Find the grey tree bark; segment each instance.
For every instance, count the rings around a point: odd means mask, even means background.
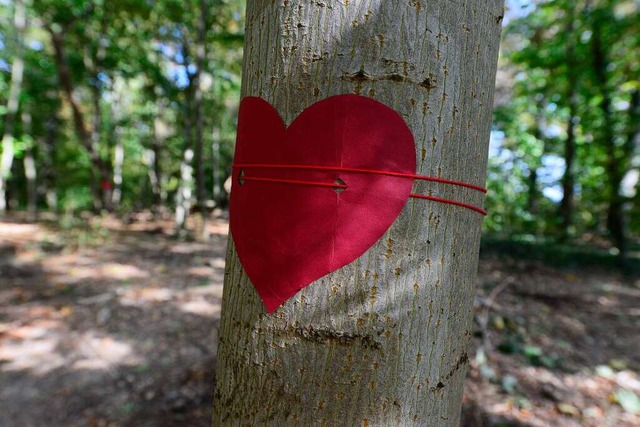
[[[577,67],[575,58],[576,42],[575,28],[576,16],[576,8],[572,5],[569,9],[567,15],[566,31],[569,37],[566,50],[566,56],[568,64],[568,84],[566,98],[569,105],[569,116],[567,122],[566,138],[564,146],[565,171],[562,179],[563,197],[561,201],[559,211],[562,222],[560,234],[560,240],[564,241],[568,239],[572,233],[575,187],[576,134],[576,121],[578,105],[577,94]]]
[[[217,126],[213,128],[212,135],[212,193],[214,202],[216,207],[220,206],[222,198],[222,187],[220,169],[220,148],[221,134],[220,127]]]
[[[27,191],[27,219],[30,221],[37,221],[37,215],[38,194],[37,183],[37,172],[33,146],[30,145],[25,149],[23,161],[25,176],[27,183],[26,189]],[[24,134],[31,135],[32,118],[30,113],[25,111],[21,114],[22,120]]]
[[[97,211],[108,206],[111,195],[110,185],[111,181],[111,167],[102,157],[100,153],[99,140],[95,133],[99,131],[95,127],[95,116],[94,120],[94,129],[89,130],[85,117],[76,96],[72,74],[66,56],[65,34],[66,28],[57,29],[45,24],[46,31],[50,34],[59,81],[67,101],[70,106],[76,134],[80,142],[89,155],[93,167],[91,171],[93,180],[93,186],[92,191],[94,199],[94,206]],[[93,95],[94,103],[96,100],[95,91]]]
[[[123,171],[125,156],[125,152],[123,140],[123,123],[125,119],[123,115],[125,99],[121,95],[123,92],[122,84],[119,80],[115,80],[111,95],[112,97],[110,105],[110,121],[108,124],[107,139],[109,146],[113,146],[113,157],[108,163],[113,167],[110,173],[113,186],[108,205],[112,210],[118,210],[122,199],[123,181]],[[96,131],[96,127],[101,127],[102,120],[100,117],[100,97],[97,102],[94,101],[94,132],[99,142],[100,136],[100,132]],[[100,52],[98,56],[104,56]]]
[[[195,125],[195,142],[196,196],[197,204],[200,215],[198,237],[203,240],[208,240],[207,215],[204,166],[204,128],[205,122],[203,101],[204,95],[202,87],[202,78],[204,71],[207,52],[206,49],[206,34],[208,26],[207,20],[210,8],[207,0],[199,0],[199,14],[197,26],[196,65],[196,72],[193,76],[194,94],[193,104]]]
[[[354,263],[321,279],[299,293],[271,316],[266,314],[237,257],[232,236],[229,240],[218,356],[213,426],[234,425],[459,426],[463,385],[468,359],[467,349],[472,327],[472,312],[482,217],[473,211],[453,206],[412,199],[383,238]],[[479,184],[485,183],[493,93],[503,8],[503,0],[428,0],[424,1],[378,0],[273,1],[248,0],[242,96],[259,96],[271,102],[288,124],[308,105],[332,95],[354,93],[374,98],[399,111],[415,136],[418,173]],[[414,191],[483,205],[482,194],[470,190],[437,184],[417,183]]]
[[[182,160],[180,164],[180,184],[176,196],[176,207],[175,214],[176,230],[179,236],[184,237],[186,234],[186,230],[187,220],[191,209],[193,197],[193,168],[192,166],[194,155],[193,149],[188,148],[184,151]]]
[[[122,139],[122,128],[118,124],[111,132],[115,141],[113,161],[113,181],[114,187],[111,196],[110,206],[115,209],[120,208],[120,203],[122,199],[123,177],[124,155],[125,155],[124,146]]]
[[[606,40],[601,21],[593,18],[592,25],[593,34],[590,43],[595,79],[598,85],[598,89],[602,96],[599,106],[602,116],[601,134],[597,136],[599,141],[605,147],[607,158],[605,166],[608,188],[607,228],[613,244],[619,250],[618,259],[619,266],[623,269],[627,268],[628,248],[627,223],[624,208],[624,199],[620,193],[621,185],[625,172],[624,167],[626,162],[624,157],[620,156],[615,139],[615,124],[612,93],[610,89],[609,70],[609,53],[606,47]],[[591,9],[591,1],[587,7]]]
[[[180,166],[180,180],[176,195],[175,225],[176,231],[180,236],[186,235],[186,223],[192,206],[193,186],[193,169],[192,165],[194,157],[193,145],[193,133],[192,129],[193,121],[191,120],[193,108],[191,101],[193,96],[194,84],[191,74],[187,73],[188,83],[185,92],[183,127],[184,145],[183,157]],[[183,48],[183,57],[188,58],[188,48],[185,44]]]
[[[0,214],[4,213],[7,207],[7,201],[6,197],[7,183],[13,163],[14,155],[14,131],[18,113],[22,83],[24,72],[23,39],[26,26],[26,21],[25,4],[23,0],[16,0],[14,3],[14,14],[13,24],[15,35],[15,52],[12,63],[10,85],[7,104],[7,110],[4,119],[4,129],[0,149],[1,154],[0,159]]]
[[[56,114],[49,118],[45,124],[46,134],[41,145],[43,152],[41,163],[41,181],[44,188],[44,197],[48,210],[52,211],[56,211],[58,207],[56,179],[56,165],[55,161],[56,149],[56,143],[58,138],[60,123]]]
[[[158,114],[154,119],[151,127],[152,131],[151,138],[151,148],[145,151],[144,161],[148,168],[148,175],[153,196],[152,209],[156,214],[165,206],[166,196],[162,186],[163,174],[161,163],[162,157],[162,150],[167,134],[167,128],[163,120],[164,114],[164,106],[159,102]]]

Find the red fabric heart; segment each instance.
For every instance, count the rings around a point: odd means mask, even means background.
[[[303,111],[287,129],[272,105],[259,98],[249,97],[242,99],[239,113],[235,163],[230,204],[230,228],[239,258],[268,311],[272,312],[303,288],[318,279],[350,263],[366,252],[388,229],[406,204],[412,188],[413,180],[401,177],[340,171],[243,167],[242,164],[305,165],[369,169],[414,174],[416,167],[414,139],[410,130],[397,112],[375,100],[355,95],[338,95],[320,101]],[[338,190],[334,188],[268,181],[252,181],[252,177],[280,180],[333,183],[343,181],[347,188]]]

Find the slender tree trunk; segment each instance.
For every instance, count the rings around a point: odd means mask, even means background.
[[[109,190],[111,183],[109,165],[101,158],[99,148],[97,141],[88,130],[85,119],[78,102],[75,98],[73,81],[71,72],[68,65],[65,53],[64,36],[63,30],[57,30],[47,26],[46,30],[50,33],[59,80],[65,95],[65,97],[71,108],[75,132],[80,142],[88,153],[93,166],[91,171],[93,176],[93,188],[95,209],[103,207],[100,201],[105,200],[105,193]]]
[[[102,129],[103,119],[101,103],[102,99],[102,91],[99,86],[96,72],[93,83],[91,86],[91,95],[93,107],[92,116],[92,127],[90,135],[92,146],[99,150],[102,134]],[[106,160],[102,160],[98,166],[99,178],[100,185],[98,205],[103,209],[112,210],[113,184],[113,179],[111,162]]]
[[[528,184],[528,210],[533,216],[537,215],[538,211],[539,203],[539,199],[538,180],[537,165],[530,165],[530,169],[529,174],[527,178]]]
[[[32,222],[37,220],[37,204],[38,200],[37,177],[36,163],[34,157],[34,147],[30,144],[25,151],[23,160],[23,164],[27,186],[27,219]],[[23,112],[22,115],[23,130],[25,134],[31,134],[31,123],[32,119],[30,114],[27,112]]]
[[[119,209],[122,198],[123,178],[123,168],[125,157],[124,145],[122,139],[123,129],[121,125],[123,121],[123,103],[120,94],[124,89],[117,84],[113,91],[113,98],[110,105],[110,111],[111,123],[109,123],[108,140],[110,149],[110,144],[114,144],[113,149],[113,158],[108,163],[113,166],[109,173],[113,183],[113,188],[111,194],[104,194],[103,197],[110,197],[104,202],[111,209]],[[94,111],[100,112],[100,100],[94,102]],[[100,118],[96,117],[97,124],[101,125],[102,120],[99,112]],[[95,72],[96,78],[96,85],[98,85],[97,78],[98,73],[96,68]],[[99,51],[98,58],[102,57],[104,54]],[[101,90],[97,90],[102,99]],[[100,134],[98,131],[98,139]]]
[[[221,133],[219,127],[214,127],[212,134],[212,193],[214,202],[216,207],[220,206],[222,202],[222,186],[220,172],[220,147]]]
[[[150,185],[151,194],[150,205],[153,212],[156,212],[159,205],[159,181],[155,173],[155,167],[156,157],[155,153],[153,149],[145,149],[143,153],[142,162],[147,168],[147,173],[148,181],[145,181],[144,186],[146,189]],[[152,144],[153,147],[153,141]]]
[[[577,115],[577,107],[575,99],[575,94],[571,94],[570,103],[569,116],[567,124],[567,135],[564,146],[565,172],[562,179],[563,197],[561,201],[560,209],[562,220],[562,229],[561,233],[564,239],[569,237],[571,228],[573,224],[573,215],[575,191],[575,165],[576,153],[575,130],[575,122]]]
[[[183,158],[180,165],[180,183],[176,197],[176,212],[175,216],[176,226],[179,235],[183,235],[185,230],[187,220],[191,207],[193,192],[193,169],[192,165],[194,154],[193,149],[189,148],[184,151]]]
[[[607,211],[607,227],[614,245],[619,249],[619,263],[622,268],[626,265],[627,255],[627,247],[626,224],[623,207],[625,202],[620,194],[620,186],[625,172],[622,164],[626,160],[619,157],[615,141],[614,120],[612,108],[612,102],[607,72],[609,61],[603,43],[603,35],[600,20],[596,18],[593,22],[593,30],[591,46],[595,76],[602,96],[600,107],[603,121],[601,138],[604,145],[607,157],[605,168],[609,186],[609,203]]]
[[[115,210],[119,207],[122,197],[123,173],[124,156],[125,154],[121,136],[122,130],[120,126],[116,125],[113,131],[113,139],[115,139],[114,155],[113,162],[113,182],[114,186],[111,201],[111,205]]]
[[[458,426],[469,344],[482,218],[472,211],[444,204],[411,200],[385,236],[358,260],[304,289],[271,316],[266,314],[237,257],[232,237],[229,241],[219,345],[213,421],[214,426],[241,425]],[[288,124],[308,105],[335,94],[354,93],[375,98],[398,111],[414,133],[419,173],[480,184],[485,182],[492,103],[503,5],[501,0],[432,0],[426,3],[395,0],[377,0],[310,2],[300,0],[248,1],[242,96],[259,96],[270,102]],[[482,205],[482,196],[471,191],[420,184],[415,189]]]
[[[183,133],[184,145],[183,156],[180,167],[180,181],[176,195],[176,206],[175,219],[177,234],[183,236],[186,232],[186,222],[192,206],[193,184],[193,169],[192,165],[194,156],[194,136],[192,126],[195,126],[194,119],[195,115],[194,110],[195,85],[194,76],[190,74],[187,67],[187,74],[188,84],[184,90],[183,123]],[[191,57],[189,45],[183,40],[182,53],[185,63]]]
[[[91,87],[93,109],[92,120],[91,141],[93,146],[99,149],[102,137],[103,117],[101,104],[102,100],[102,91],[97,77],[98,73],[97,69],[92,72],[94,81]],[[105,160],[103,158],[98,167],[100,178],[100,194],[99,204],[101,208],[110,211],[113,207],[112,203],[115,183],[114,180],[115,165],[112,165],[111,159]],[[115,136],[112,131],[110,136]],[[110,152],[110,144],[108,146]]]
[[[635,88],[631,94],[630,109],[629,111],[630,115],[629,129],[628,136],[627,140],[628,150],[633,150],[633,143],[637,135],[640,131],[640,124],[637,120],[640,116],[640,88]]]
[[[576,88],[577,80],[577,69],[575,55],[575,37],[574,33],[575,21],[575,7],[571,4],[568,13],[568,19],[566,31],[569,38],[567,45],[568,83],[567,94],[567,101],[569,104],[569,117],[567,123],[567,135],[564,146],[565,171],[562,180],[563,196],[560,206],[560,213],[562,221],[561,239],[566,240],[570,235],[573,222],[573,215],[575,191],[575,175],[576,141],[575,129],[577,114],[577,92]]]
[[[102,68],[102,64],[106,55],[105,42],[103,34],[107,31],[107,22],[102,19],[100,23],[101,31],[91,36],[97,41],[95,49],[88,45],[85,50],[84,58],[85,68],[89,71],[92,81],[90,85],[92,104],[92,119],[91,138],[92,144],[99,153],[102,140],[103,120],[102,98],[103,94],[103,84],[100,78]],[[110,211],[114,208],[112,204],[115,183],[114,182],[114,168],[110,155],[106,159],[102,158],[102,161],[98,168],[100,176],[99,204],[101,208]],[[112,139],[107,141],[107,146],[109,153],[111,150],[110,143]]]
[[[640,89],[636,88],[631,94],[630,99],[627,124],[628,123],[625,141],[623,148],[623,153],[625,161],[625,172],[631,164],[631,159],[633,159],[637,139],[640,134]]]
[[[161,199],[160,178],[160,157],[161,143],[159,138],[156,124],[157,118],[156,118],[152,127],[152,148],[148,152],[148,174],[153,196],[152,204],[155,211],[162,203]]]
[[[42,182],[44,187],[45,201],[48,209],[52,211],[56,211],[58,206],[57,196],[56,175],[55,167],[56,163],[55,159],[56,151],[55,143],[58,136],[59,126],[59,121],[58,117],[54,115],[47,122],[45,126],[46,132],[42,146],[41,156],[43,159],[41,168]]]
[[[189,84],[185,90],[184,121],[183,125],[184,145],[183,157],[180,166],[180,181],[176,196],[176,207],[175,218],[176,228],[179,235],[185,235],[186,222],[190,212],[192,204],[193,186],[193,169],[192,165],[194,156],[191,114],[192,114],[191,102],[193,85],[193,80],[189,80]]]
[[[26,180],[27,180],[27,219],[32,222],[37,220],[37,203],[38,199],[37,184],[37,171],[32,146],[25,151],[23,160]]]
[[[197,30],[196,61],[196,67],[197,71],[193,78],[194,90],[194,116],[196,124],[195,146],[196,188],[196,196],[197,204],[200,215],[200,229],[198,233],[200,237],[204,240],[208,239],[207,222],[207,214],[205,184],[204,163],[204,123],[203,100],[202,77],[205,68],[207,19],[209,12],[209,8],[206,0],[199,0],[199,7],[200,11],[198,19]]]
[[[166,206],[166,202],[167,196],[164,184],[165,178],[162,167],[162,156],[164,144],[168,134],[167,127],[163,119],[165,114],[165,106],[163,102],[159,102],[158,115],[154,118],[152,126],[152,145],[149,156],[150,157],[149,178],[152,187],[153,197],[153,208],[154,212],[159,212],[162,207]]]
[[[528,210],[535,218],[538,214],[539,208],[540,192],[538,186],[538,169],[541,165],[541,159],[542,155],[538,156],[532,156],[532,162],[529,166],[528,187]],[[537,143],[542,145],[542,154],[545,154],[546,145],[543,130],[545,126],[543,114],[544,105],[542,99],[537,105],[533,135],[537,142]]]
[[[8,96],[7,109],[4,119],[4,130],[0,147],[2,154],[0,158],[0,214],[4,214],[7,208],[7,181],[10,175],[13,163],[14,155],[14,133],[15,125],[19,108],[20,96],[24,71],[23,44],[23,39],[26,23],[25,5],[24,0],[14,0],[14,7],[15,52],[12,63],[10,87]]]

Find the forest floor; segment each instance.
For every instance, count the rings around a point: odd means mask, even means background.
[[[30,224],[17,219],[0,221],[0,426],[18,426],[209,426],[228,221],[221,216],[208,224],[212,239],[209,243],[181,241],[171,236],[171,222],[131,220],[126,223],[109,218],[64,219]],[[476,328],[465,395],[464,426],[640,426],[640,281],[624,281],[615,273],[593,266],[571,268],[550,267],[542,262],[485,254],[481,259],[476,310]]]

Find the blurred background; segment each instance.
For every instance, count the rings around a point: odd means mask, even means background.
[[[237,0],[0,0],[0,361],[0,426],[208,425],[213,383],[228,217],[226,210],[240,86],[245,2]],[[640,426],[640,215],[640,0],[507,0],[490,149],[487,206],[476,303],[472,359],[464,400],[464,426]]]

